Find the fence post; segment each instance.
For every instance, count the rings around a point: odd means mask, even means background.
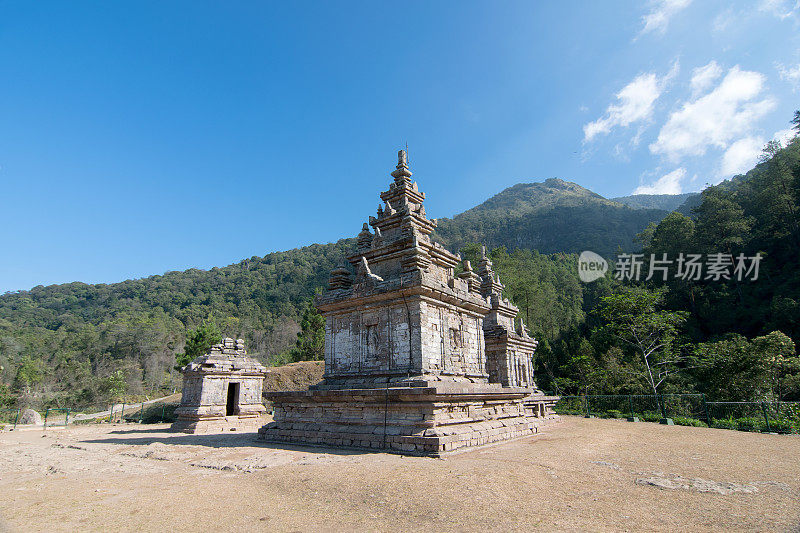
[[[20,413],[20,409],[18,408],[17,407],[16,412],[15,419],[13,429],[16,429],[16,426],[18,422]]]
[[[708,426],[711,427],[712,425],[712,420],[709,413],[705,395],[703,392],[702,397],[702,401],[706,417],[706,421]]]
[[[769,419],[766,408],[766,402],[762,401],[761,404],[763,416],[764,416],[768,432],[771,432],[771,428],[770,426]]]
[[[164,415],[165,405],[162,401],[162,405],[160,421],[162,424],[164,421]]]
[[[140,410],[139,422],[141,425],[143,418],[143,412],[144,402],[142,402]]]
[[[634,417],[633,408],[632,395],[628,395],[629,405],[630,417]]]
[[[47,419],[49,414],[50,409],[48,408],[47,407],[43,424],[43,430],[47,429],[46,428]]]
[[[588,418],[590,417],[590,411],[589,404],[588,395],[584,395],[585,410],[586,414],[585,417]]]
[[[65,422],[65,429],[68,425],[69,417],[71,409],[72,408],[67,408],[67,412]]]
[[[124,412],[126,404],[124,401],[122,404],[122,407],[120,415],[120,423],[123,423],[124,421]]]

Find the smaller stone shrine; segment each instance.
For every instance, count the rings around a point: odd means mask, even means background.
[[[181,404],[175,411],[178,420],[172,425],[172,430],[190,433],[207,433],[228,430],[256,430],[262,423],[261,418],[266,410],[261,400],[263,380],[267,372],[266,368],[257,361],[246,356],[243,339],[224,338],[222,343],[212,346],[209,353],[196,358],[180,370],[184,376]]]

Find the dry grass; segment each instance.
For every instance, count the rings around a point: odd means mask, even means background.
[[[320,382],[324,372],[324,361],[302,361],[278,367],[270,367],[267,375],[264,381],[264,392],[295,390],[307,390],[310,386]]]
[[[709,429],[569,417],[537,436],[455,455],[443,460],[361,452],[258,444],[251,433],[199,436],[167,433],[164,426],[88,426],[59,431],[0,433],[0,527],[23,531],[78,530],[169,531],[268,529],[278,531],[363,530],[407,531],[425,528],[447,531],[483,530],[700,531],[740,530],[791,531],[800,524],[800,438]]]

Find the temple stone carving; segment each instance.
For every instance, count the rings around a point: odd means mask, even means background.
[[[263,422],[261,418],[266,410],[262,402],[262,393],[263,381],[267,371],[263,365],[247,356],[242,339],[224,338],[222,343],[212,346],[209,353],[198,357],[181,369],[184,377],[181,405],[176,410],[177,419],[171,429],[188,433],[204,433],[228,430],[256,430]]]
[[[411,179],[405,151],[400,151],[389,189],[380,194],[381,204],[357,237],[357,249],[346,264],[331,271],[328,292],[318,296],[316,304],[325,321],[325,372],[323,382],[308,391],[268,393],[274,407],[274,421],[258,430],[262,438],[271,441],[386,449],[412,453],[437,455],[462,448],[533,434],[542,423],[557,418],[551,410],[556,400],[537,390],[533,378],[532,357],[537,344],[516,321],[518,309],[501,295],[503,287],[484,251],[476,273],[470,264],[430,239],[437,222],[427,218],[423,204],[425,196]]]

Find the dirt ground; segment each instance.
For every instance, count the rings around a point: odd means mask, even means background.
[[[354,451],[259,444],[251,433],[202,436],[168,433],[166,425],[75,426],[65,430],[0,432],[0,531],[104,530],[171,531],[260,529],[279,531],[410,531],[425,527],[440,531],[513,530],[669,531],[752,530],[800,532],[800,437],[754,434],[723,430],[568,417],[532,437],[436,459]]]

